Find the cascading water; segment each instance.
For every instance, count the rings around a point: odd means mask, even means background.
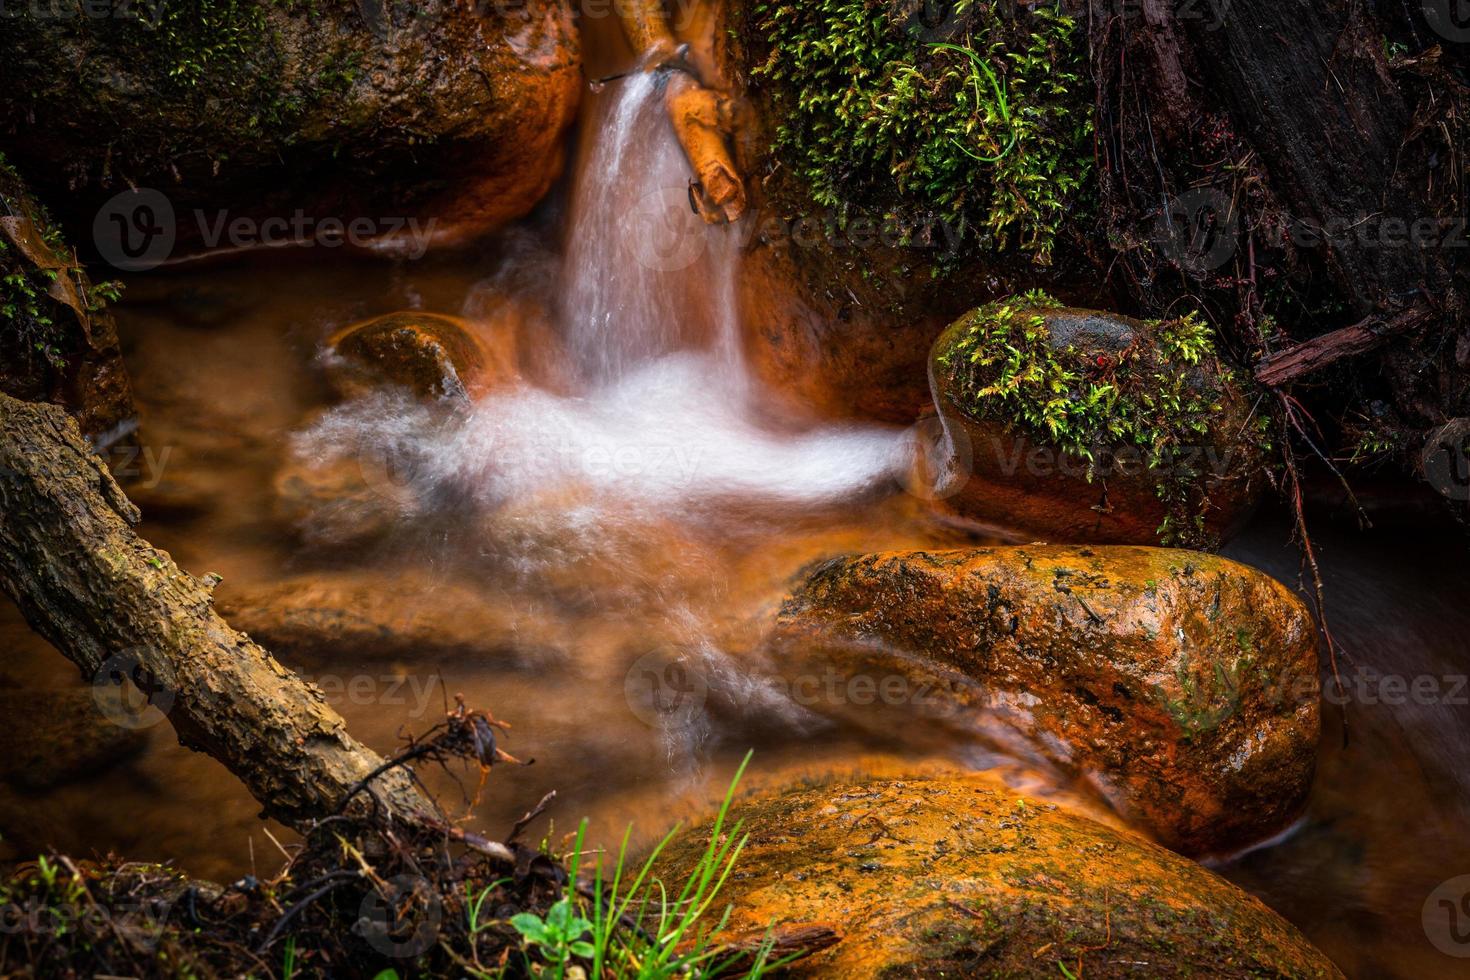
[[[344,407],[319,433],[356,430],[354,440],[392,445],[413,459],[405,469],[437,493],[452,486],[493,507],[562,489],[626,510],[700,508],[725,498],[748,508],[765,500],[776,505],[819,505],[884,484],[905,465],[904,441],[892,430],[875,427],[829,427],[797,434],[766,430],[754,420],[760,394],[742,365],[736,291],[741,228],[703,223],[688,204],[689,170],[662,107],[660,74],[638,71],[607,88],[578,162],[556,313],[571,374],[570,392],[554,393],[532,384],[492,393],[451,424],[425,425],[418,445],[404,439],[404,414],[430,416],[433,412],[388,399]]]
[[[887,486],[908,445],[897,433],[877,427],[774,429],[742,361],[735,283],[749,224],[709,228],[688,208],[687,168],[663,108],[657,73],[618,78],[583,104],[585,125],[565,198],[483,250],[385,267],[319,248],[132,276],[117,315],[145,424],[140,481],[128,485],[146,516],[145,535],[196,574],[220,571],[227,614],[322,688],[357,737],[383,752],[442,718],[446,690],[515,723],[507,748],[538,763],[531,771],[498,766],[474,816],[481,827],[507,828],[553,788],[557,831],[588,815],[590,847],[617,843],[630,820],[645,839],[707,805],[753,745],[755,779],[858,763],[871,753],[1006,768],[1024,794],[1100,807],[1005,730],[1003,711],[936,731],[916,705],[844,704],[823,677],[793,678],[762,659],[761,633],[801,568],[838,554],[974,545],[975,539],[936,523],[924,502]],[[1460,541],[1440,525],[1404,520],[1371,532],[1313,523],[1352,704],[1324,707],[1325,736],[1309,822],[1295,836],[1218,869],[1283,911],[1353,975],[1428,975],[1447,961],[1425,941],[1420,909],[1461,858],[1470,794],[1464,738],[1468,579]],[[274,848],[259,831],[258,804],[208,758],[184,749],[160,727],[137,762],[105,767],[76,784],[23,796],[27,822],[6,811],[7,846],[171,860],[209,879],[234,881]],[[388,390],[332,406],[309,352],[346,325],[404,308],[451,315],[520,337],[522,381],[505,381],[472,404],[426,403]],[[15,609],[0,610],[13,684],[20,691],[75,689],[75,671],[30,632]],[[330,540],[280,513],[282,473],[301,474],[303,465],[326,478],[315,500],[354,535]],[[1227,552],[1290,583],[1299,572],[1289,524],[1259,523]],[[947,487],[964,452],[935,421],[928,469],[934,486]],[[618,71],[632,61],[604,36],[586,46],[592,74]],[[453,782],[425,766],[419,773],[450,803],[460,798]],[[617,25],[587,16],[583,29],[612,36]],[[393,480],[392,493],[361,486],[361,477]],[[1426,679],[1440,693],[1426,704],[1416,692]],[[798,680],[816,680],[821,694],[804,697]],[[1392,698],[1388,678],[1414,682]]]
[[[596,686],[619,691],[632,659],[656,649],[660,669],[672,660],[739,716],[789,731],[809,729],[816,717],[763,684],[759,658],[731,650],[727,543],[760,526],[776,532],[833,504],[889,489],[906,463],[906,442],[896,430],[874,426],[829,426],[802,431],[774,431],[759,422],[761,390],[743,365],[737,293],[742,226],[707,225],[689,206],[690,171],[663,105],[664,75],[639,70],[593,95],[573,174],[566,237],[559,264],[532,238],[514,238],[508,261],[556,275],[552,308],[561,361],[547,378],[528,371],[524,382],[494,389],[467,408],[425,404],[393,392],[359,399],[331,410],[297,439],[297,452],[314,460],[370,451],[388,459],[410,498],[430,504],[400,521],[399,536],[414,541],[414,525],[455,525],[454,544],[481,576],[536,594],[571,579],[589,610],[629,620],[627,627],[579,626],[578,667],[605,676]],[[703,710],[660,715],[656,726],[671,769],[690,771],[710,737],[712,721]],[[459,312],[471,320],[485,311],[484,297],[505,289],[505,269],[472,291]]]

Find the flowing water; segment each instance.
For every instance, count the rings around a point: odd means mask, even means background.
[[[504,746],[534,766],[497,768],[472,817],[493,832],[505,828],[552,788],[560,795],[539,830],[560,835],[588,815],[594,840],[614,841],[630,821],[644,839],[706,803],[751,746],[757,773],[826,766],[877,754],[998,768],[1018,786],[1112,818],[1084,789],[977,729],[972,738],[910,725],[862,725],[779,682],[755,643],[759,626],[805,563],[837,553],[976,543],[933,519],[923,499],[903,489],[912,441],[904,431],[774,415],[742,362],[738,313],[739,229],[705,226],[687,206],[687,169],[663,111],[657,75],[633,74],[589,97],[576,162],[564,187],[534,216],[475,254],[388,265],[319,248],[134,276],[118,314],[143,413],[144,456],[121,462],[145,511],[144,534],[197,574],[222,573],[221,604],[275,585],[294,592],[340,584],[373,628],[348,644],[296,644],[281,656],[325,689],[357,737],[386,753],[404,731],[428,728],[455,691],[516,726]],[[1452,975],[1419,921],[1425,900],[1441,880],[1470,870],[1467,710],[1446,697],[1431,705],[1366,704],[1361,697],[1330,717],[1310,813],[1293,834],[1219,869],[1291,918],[1353,975]],[[218,880],[273,868],[279,857],[250,800],[220,766],[180,748],[161,724],[138,759],[84,782],[0,803],[6,843],[17,854],[43,847],[171,860]],[[1339,636],[1357,662],[1387,674],[1454,678],[1470,670],[1460,543],[1417,527],[1354,534],[1325,520],[1321,534]],[[459,315],[492,344],[518,334],[521,375],[457,411],[386,393],[334,405],[320,380],[320,345],[340,326],[404,308]],[[367,455],[405,509],[389,535],[351,541],[282,519],[273,482],[282,467]],[[75,685],[74,673],[7,609],[0,621],[9,682],[22,688]],[[1231,556],[1296,581],[1286,527],[1266,517],[1229,549]],[[471,805],[451,779],[433,781],[448,802]],[[1447,571],[1431,573],[1426,551],[1445,558]],[[416,610],[434,610],[435,622],[410,626]]]

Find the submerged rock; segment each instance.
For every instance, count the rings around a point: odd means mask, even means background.
[[[1335,965],[1264,904],[1201,866],[1141,839],[1022,796],[987,775],[933,774],[896,779],[853,776],[816,784],[805,782],[733,807],[730,817],[750,836],[716,902],[734,905],[724,935],[763,935],[773,924],[780,935],[800,925],[824,925],[841,935],[837,943],[794,964],[792,973],[805,976],[1098,976],[1341,977]],[[683,882],[707,845],[708,827],[695,827],[672,842],[661,869],[665,882]]]
[[[490,344],[475,325],[454,317],[405,310],[346,327],[329,338],[324,358],[329,382],[340,397],[351,398],[389,384],[401,386],[422,399],[448,398],[466,399],[496,385],[512,382],[518,378],[514,333],[499,331]]]
[[[226,583],[217,592],[216,608],[235,626],[274,651],[298,660],[340,662],[342,657],[359,660],[402,659],[409,662],[437,662],[434,658],[462,658],[505,666],[542,664],[562,658],[565,643],[542,625],[544,620],[480,590],[411,571],[400,570],[385,574],[366,572],[319,572],[255,588],[237,589]]]
[[[1257,413],[1246,386],[1215,355],[1210,330],[1193,315],[1176,320],[1144,322],[1111,314],[1063,307],[1044,293],[1035,292],[981,307],[956,321],[935,343],[930,361],[934,400],[969,478],[951,490],[944,505],[965,517],[1009,527],[1055,542],[1211,545],[1230,534],[1249,513],[1263,486],[1269,416]]]
[[[982,731],[1089,779],[1124,816],[1176,850],[1191,854],[1227,853],[1281,832],[1298,816],[1312,782],[1319,731],[1316,629],[1302,601],[1270,577],[1234,562],[1203,554],[1155,548],[1038,546],[935,552],[902,552],[833,559],[817,567],[782,607],[767,644],[778,669],[800,675],[828,669],[872,681],[874,698],[841,700],[833,709],[875,724],[909,723],[923,715],[965,731]],[[897,719],[883,713],[886,704],[900,711]],[[903,696],[882,697],[886,685]]]
[[[146,744],[147,732],[115,725],[100,711],[90,690],[56,691],[34,690],[11,690],[0,692],[0,714],[5,718],[10,732],[5,752],[0,754],[0,780],[25,789],[46,789],[75,779],[96,777],[103,770],[140,752]]]
[[[368,222],[366,234],[411,250],[432,243],[456,243],[529,213],[559,175],[582,84],[579,34],[567,0],[533,0],[512,4],[465,4],[444,0],[407,4],[335,0],[323,3],[136,4],[109,17],[59,16],[27,4],[6,16],[6,56],[0,64],[0,129],[16,162],[81,226],[90,227],[100,205],[126,188],[154,189],[159,197],[98,216],[104,232],[108,213],[137,225],[167,221],[159,199],[177,220],[178,250],[196,250],[243,217],[250,237],[323,233],[359,235],[352,222]],[[262,219],[289,222],[271,231]]]
[[[405,521],[418,516],[424,507],[420,494],[410,481],[394,477],[389,462],[354,453],[323,460],[296,455],[278,470],[273,480],[275,517],[292,527],[309,545],[340,546],[384,537]]]

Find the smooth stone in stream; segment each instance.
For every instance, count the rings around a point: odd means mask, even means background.
[[[488,592],[410,570],[392,569],[384,572],[324,571],[243,589],[227,581],[216,592],[216,607],[230,623],[276,653],[287,654],[297,661],[393,660],[424,664],[463,659],[502,666],[538,666],[565,658],[566,640],[544,626],[542,618]]]
[[[454,317],[405,310],[346,327],[329,338],[323,358],[329,384],[341,398],[350,398],[390,385],[401,386],[421,399],[469,399],[491,388],[517,381],[515,338],[511,331],[482,327]]]
[[[982,733],[1014,753],[1031,753],[1092,782],[1120,813],[1174,850],[1193,855],[1230,853],[1285,830],[1300,814],[1312,782],[1319,734],[1317,632],[1308,610],[1291,591],[1261,572],[1216,556],[1167,548],[1025,546],[930,552],[895,552],[832,559],[816,567],[783,605],[766,643],[776,669],[797,678],[835,670],[848,697],[821,699],[810,707],[888,730],[927,721],[967,733]],[[854,697],[856,678],[863,678],[871,697]]]
[[[1130,834],[1018,794],[990,775],[935,774],[899,778],[851,775],[819,782],[803,781],[733,806],[725,832],[739,819],[748,839],[714,905],[733,908],[721,939],[791,933],[821,924],[841,938],[789,968],[797,976],[848,977],[1342,977],[1340,971],[1293,927],[1259,901],[1200,865]],[[661,878],[669,884],[683,883],[708,843],[707,823],[681,833],[661,859]]]
[[[0,692],[0,715],[6,719],[9,734],[4,752],[0,752],[0,780],[27,790],[47,789],[72,780],[95,777],[102,771],[139,753],[146,744],[147,732],[115,725],[102,713],[90,689],[59,691],[22,689]]]

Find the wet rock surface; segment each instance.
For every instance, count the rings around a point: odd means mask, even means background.
[[[329,383],[339,397],[348,398],[371,392],[382,385],[397,385],[424,399],[466,399],[498,384],[510,383],[517,379],[515,339],[512,333],[500,332],[489,342],[481,328],[455,317],[411,311],[390,314],[344,328],[329,338],[323,358]]]
[[[90,689],[58,691],[20,689],[0,692],[0,708],[11,731],[6,750],[0,757],[0,780],[22,790],[44,790],[77,779],[95,778],[114,765],[137,755],[146,745],[146,732],[112,724],[99,709]]]
[[[108,445],[127,435],[136,421],[136,411],[112,313],[106,309],[107,294],[100,290],[81,266],[44,209],[0,155],[0,281],[0,304],[6,309],[0,332],[0,391],[23,399],[48,401],[63,405],[76,419],[85,437]]]
[[[100,205],[128,187],[155,189],[165,195],[179,225],[179,250],[204,246],[218,209],[230,209],[226,219],[294,216],[299,207],[311,219],[372,217],[371,235],[397,240],[400,247],[464,241],[528,213],[562,170],[565,135],[580,96],[580,43],[570,5],[562,0],[466,5],[443,0],[422,4],[332,3],[158,5],[129,8],[129,17],[58,17],[30,7],[7,17],[7,55],[0,76],[8,95],[0,114],[9,152],[78,227],[89,228]],[[408,217],[421,221],[411,241],[404,240]]]
[[[300,661],[403,658],[409,661],[464,658],[509,666],[543,663],[563,658],[565,638],[555,637],[536,619],[507,599],[498,599],[461,583],[439,580],[411,569],[391,575],[368,572],[321,572],[239,591],[226,584],[217,592],[217,608],[237,627],[274,650]]]
[[[1341,977],[1337,968],[1282,918],[1209,870],[1142,839],[1017,793],[990,776],[929,773],[901,778],[855,775],[799,782],[735,805],[728,819],[750,836],[717,902],[734,904],[726,934],[781,932],[802,925],[823,925],[841,935],[836,944],[793,965],[792,972],[802,976],[1092,976]],[[682,881],[707,844],[708,826],[695,826],[674,842],[663,866],[666,881]]]
[[[1267,483],[1262,472],[1268,442],[1249,392],[1217,358],[1195,321],[1146,322],[1109,313],[1063,307],[1043,295],[1038,302],[1030,296],[989,304],[961,317],[935,342],[929,363],[933,397],[961,470],[941,503],[948,511],[982,523],[1005,526],[1056,543],[1098,543],[1211,545],[1237,531]]]
[[[1089,780],[1123,815],[1175,850],[1197,855],[1229,852],[1276,834],[1297,818],[1312,782],[1319,734],[1316,629],[1302,601],[1270,577],[1234,562],[1198,553],[1154,548],[1030,546],[935,552],[900,552],[833,559],[816,566],[784,604],[766,643],[777,669],[800,675],[830,670],[869,678],[880,695],[886,682],[903,685],[895,717],[884,712],[888,699],[846,700],[837,710],[881,726],[913,724],[916,717],[995,738],[1009,751],[1041,757]]]

